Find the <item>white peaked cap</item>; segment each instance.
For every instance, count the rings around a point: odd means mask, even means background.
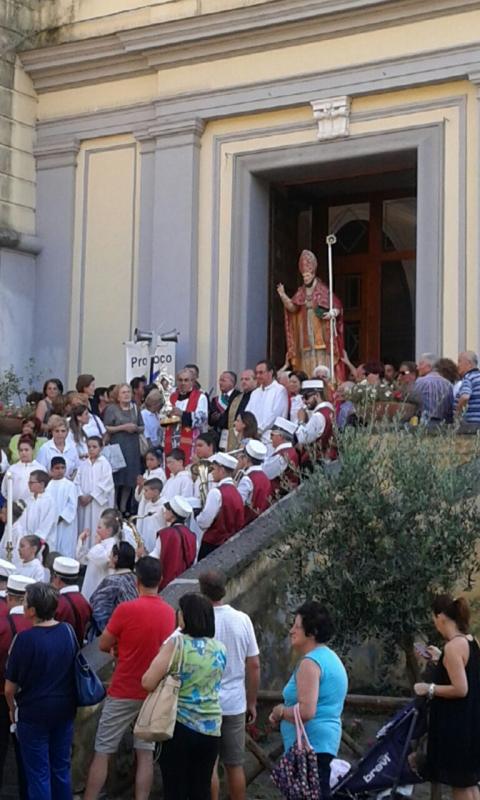
[[[272,429],[276,429],[282,431],[284,431],[291,435],[295,434],[297,428],[297,424],[285,418],[281,417],[276,417]]]
[[[302,382],[301,387],[302,392],[309,390],[314,390],[316,391],[324,388],[324,382],[319,379],[313,379],[307,380]]]
[[[200,498],[195,497],[191,496],[193,497],[184,498],[189,504],[191,506],[192,510],[201,509],[202,507],[202,503],[200,499]]]
[[[10,562],[4,559],[0,559],[0,578],[8,578],[10,574],[14,574],[17,568]]]
[[[78,576],[80,569],[80,563],[75,559],[68,557],[59,556],[54,559],[53,566],[53,571],[61,576],[72,577]]]
[[[170,507],[175,514],[180,517],[185,518],[189,516],[193,511],[192,507],[188,501],[180,495],[177,495],[167,501]]]
[[[267,452],[267,447],[261,442],[254,439],[250,439],[245,446],[245,451],[247,455],[254,459],[262,461],[266,458]]]
[[[13,574],[8,577],[7,588],[7,593],[18,594],[24,594],[28,585],[32,584],[36,582],[33,578],[26,576],[18,574]]]
[[[232,470],[236,468],[238,463],[237,459],[227,453],[219,452],[210,457],[209,460],[211,463],[215,463]]]

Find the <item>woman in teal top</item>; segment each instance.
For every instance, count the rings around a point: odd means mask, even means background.
[[[330,616],[325,607],[314,601],[308,601],[297,609],[294,623],[290,631],[291,645],[301,658],[283,691],[284,703],[274,707],[270,716],[271,723],[275,725],[279,723],[286,752],[293,745],[296,738],[293,707],[298,703],[309,741],[317,755],[322,799],[329,797],[330,762],[337,755],[341,737],[341,716],[348,685],[347,675],[341,660],[326,644],[333,635],[333,627]]]
[[[183,642],[183,652],[180,672],[181,684],[178,698],[177,719],[173,738],[163,743],[160,760],[165,800],[210,800],[211,777],[219,749],[222,715],[219,699],[220,682],[226,665],[226,650],[222,643],[214,639],[215,625],[213,606],[208,599],[198,594],[186,594],[179,600],[178,624],[182,630]],[[152,692],[167,672],[175,644],[173,637],[164,644],[142,679],[142,687]]]

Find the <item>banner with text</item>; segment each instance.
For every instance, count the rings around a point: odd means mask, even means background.
[[[148,382],[150,375],[150,365],[151,359],[149,345],[148,341],[142,341],[138,342],[125,342],[126,360],[126,382],[128,383],[135,377],[145,377]]]
[[[156,379],[160,371],[164,370],[170,376],[176,377],[175,368],[176,343],[171,341],[158,341],[152,358],[151,373],[151,382],[155,382]]]

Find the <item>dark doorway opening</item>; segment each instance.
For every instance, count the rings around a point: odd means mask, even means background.
[[[334,232],[338,240],[333,252],[334,268],[334,291],[343,303],[346,349],[353,364],[375,359],[398,366],[401,360],[415,359],[416,234],[416,196],[417,192],[416,151],[404,151],[361,161],[353,160],[324,165],[320,173],[289,176],[286,180],[271,185],[270,263],[269,286],[269,353],[277,365],[283,365],[286,353],[283,308],[276,291],[276,285],[283,282],[288,295],[292,296],[300,282],[297,265],[300,252],[305,248],[315,252],[319,265],[319,278],[328,283],[326,235]]]

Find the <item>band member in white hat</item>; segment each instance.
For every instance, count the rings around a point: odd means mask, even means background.
[[[204,508],[197,518],[197,523],[204,533],[199,553],[199,560],[215,550],[243,527],[244,513],[243,500],[233,480],[233,475],[238,463],[234,457],[226,453],[219,453],[213,455],[210,459],[213,465],[212,472],[213,479],[216,484],[208,494]]]
[[[0,559],[0,617],[7,615],[8,609],[6,601],[8,577],[16,572],[16,568],[14,564],[4,559]]]
[[[192,507],[188,501],[180,495],[176,495],[164,504],[164,516],[168,526],[158,531],[155,545],[150,555],[160,559],[162,567],[162,579],[160,585],[160,591],[179,575],[193,565],[196,557],[197,541],[195,534],[185,525],[186,519],[192,515],[193,511]]]
[[[251,438],[245,446],[242,458],[244,473],[238,484],[238,490],[244,502],[244,525],[248,524],[255,519],[269,507],[271,502],[271,484],[262,467],[267,454],[267,448],[263,443]]]
[[[271,482],[272,496],[282,496],[286,494],[298,485],[300,481],[299,462],[299,455],[294,445],[295,435],[297,428],[297,424],[283,417],[277,417],[274,422],[272,430],[271,439],[274,449],[273,454],[263,462],[263,470]]]
[[[7,596],[5,605],[8,613],[0,619],[0,767],[0,791],[3,783],[3,770],[10,739],[10,726],[11,722],[8,707],[4,693],[5,669],[9,651],[14,637],[19,633],[32,627],[32,620],[25,616],[23,604],[26,586],[34,581],[29,577],[12,573],[8,578]],[[13,737],[17,766],[18,776],[19,796],[26,797],[26,790],[24,774],[18,743],[15,737]]]
[[[55,619],[62,622],[67,622],[74,628],[78,641],[81,647],[85,637],[86,627],[90,620],[92,611],[90,605],[80,591],[78,583],[79,579],[80,565],[79,561],[69,557],[59,556],[53,561],[51,583],[59,592],[58,602]]]
[[[332,445],[333,433],[333,425],[335,414],[332,404],[324,400],[324,382],[318,379],[302,381],[302,394],[306,408],[299,411],[298,418],[300,423],[296,433],[298,443],[304,447],[315,444],[316,454],[316,460],[322,457],[336,458],[336,451]],[[311,460],[306,451],[302,461]]]

